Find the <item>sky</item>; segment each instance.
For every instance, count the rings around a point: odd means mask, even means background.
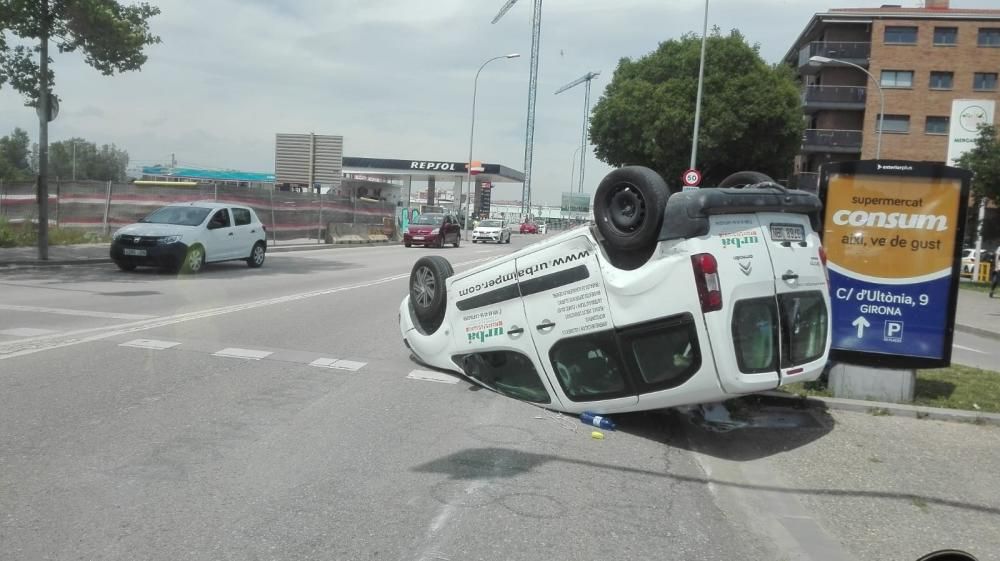
[[[60,116],[50,124],[50,141],[78,136],[102,144],[115,144],[128,150],[133,166],[169,163],[172,152],[181,166],[273,172],[275,132],[343,135],[346,156],[461,161],[467,159],[474,75],[484,60],[508,53],[520,53],[522,58],[497,60],[485,68],[479,78],[474,159],[523,170],[531,30],[532,0],[520,0],[497,25],[490,22],[504,0],[148,0],[163,10],[150,24],[163,42],[148,49],[148,61],[141,71],[106,78],[86,65],[80,53],[55,54],[56,92],[61,98]],[[637,58],[655,49],[659,42],[702,30],[703,0],[547,0],[543,3],[532,181],[533,203],[558,203],[561,192],[569,189],[574,152],[579,148],[584,116],[584,87],[553,95],[559,87],[591,71],[602,73],[593,83],[591,103],[597,102],[622,57]],[[882,1],[803,0],[711,0],[708,25],[740,30],[769,63],[780,60],[814,13],[837,7],[877,7]],[[37,138],[37,117],[16,92],[0,88],[0,136],[19,126]],[[584,190],[590,194],[610,167],[596,159],[588,146]],[[498,184],[493,199],[520,199],[520,184]],[[995,0],[953,0],[952,8],[994,7]],[[914,0],[901,0],[904,6],[917,5]]]

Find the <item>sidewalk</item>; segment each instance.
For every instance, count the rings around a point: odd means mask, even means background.
[[[0,267],[11,266],[47,266],[81,264],[99,264],[112,262],[109,256],[110,246],[106,242],[95,244],[81,244],[62,246],[49,246],[49,259],[45,261],[37,260],[37,247],[0,248]],[[268,252],[273,253],[330,249],[342,247],[342,245],[326,244],[317,243],[315,239],[297,239],[293,240],[280,240],[276,246],[269,240]],[[372,245],[387,245],[385,244],[368,244]]]
[[[1000,339],[1000,294],[996,294],[998,298],[990,299],[987,293],[974,290],[959,289],[959,294],[956,312],[956,330],[988,338]]]

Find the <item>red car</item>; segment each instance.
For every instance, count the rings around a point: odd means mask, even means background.
[[[403,242],[405,247],[411,247],[411,245],[420,245],[442,248],[446,243],[451,243],[458,248],[460,244],[461,232],[459,222],[455,217],[445,214],[423,214],[409,224],[407,231],[403,234]]]
[[[538,228],[536,224],[529,222],[525,222],[520,225],[520,234],[538,234]]]

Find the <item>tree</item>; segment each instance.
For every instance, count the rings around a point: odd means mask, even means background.
[[[99,148],[97,144],[81,138],[74,138],[67,140],[50,144],[49,174],[63,180],[75,178],[79,180],[121,181],[127,180],[126,171],[129,159],[127,151],[118,148],[114,145],[104,145]],[[74,171],[74,145],[75,147],[75,174]]]
[[[28,181],[32,180],[34,173],[30,164],[30,139],[27,132],[19,128],[15,128],[11,134],[0,138],[0,179],[7,181]]]
[[[770,66],[760,57],[757,45],[751,46],[737,30],[724,37],[715,29],[707,42],[706,58],[697,165],[705,175],[705,184],[717,182],[730,173],[742,170],[760,171],[778,178],[787,173],[800,146],[803,123],[799,92],[791,70],[783,65]],[[621,59],[610,84],[594,108],[590,123],[590,133],[597,157],[612,165],[643,164],[660,172],[669,183],[677,184],[690,161],[701,39],[689,33],[680,39],[665,41],[654,51],[637,60]]]
[[[974,195],[978,198],[984,197],[1000,205],[1000,140],[998,140],[998,128],[993,125],[985,125],[980,127],[978,136],[973,147],[962,155],[957,162],[957,167],[972,171],[974,175],[972,186]]]
[[[25,96],[28,106],[37,107],[40,113],[38,182],[39,196],[38,228],[39,259],[47,259],[47,243],[48,213],[47,209],[48,129],[54,75],[50,68],[49,43],[52,39],[61,53],[83,51],[85,62],[106,76],[140,69],[147,59],[143,49],[161,40],[150,32],[148,20],[159,13],[159,9],[146,3],[125,5],[115,0],[0,0],[0,61],[0,88],[9,82],[11,87]],[[8,45],[8,34],[24,44]],[[34,58],[37,52],[38,63]]]

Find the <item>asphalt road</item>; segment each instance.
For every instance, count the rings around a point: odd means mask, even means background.
[[[814,506],[809,500],[823,483],[810,480],[808,493],[777,459],[797,450],[836,488],[836,474],[823,472],[822,452],[834,433],[837,443],[855,438],[829,415],[771,412],[785,420],[729,447],[717,434],[696,429],[678,414],[623,415],[620,430],[598,441],[577,421],[482,390],[456,378],[447,383],[407,378],[417,368],[400,342],[395,314],[412,264],[421,254],[442,253],[460,270],[522,246],[537,237],[515,236],[513,244],[429,250],[394,246],[271,254],[263,269],[251,270],[241,263],[211,266],[194,278],[148,272],[122,273],[109,265],[0,270],[0,558],[6,560],[65,559],[401,559],[855,559],[872,551],[838,535],[836,505]],[[934,525],[918,525],[922,538],[948,546],[951,520],[960,520],[969,539],[998,527],[997,494],[978,495],[964,487],[981,481],[960,478],[935,484],[932,494],[910,489],[934,508],[937,495],[968,497],[953,508],[979,517],[956,519],[953,512],[902,512],[900,516],[933,517]],[[947,442],[994,442],[998,432],[989,427],[958,426]],[[913,539],[890,530],[879,559],[912,559],[910,550],[892,544]],[[994,474],[1000,460],[988,445],[980,453]]]

